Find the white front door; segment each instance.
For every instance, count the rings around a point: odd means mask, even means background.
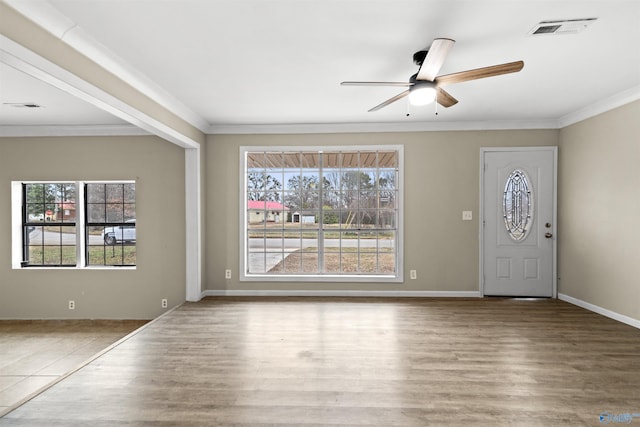
[[[555,267],[556,263],[556,180],[557,149],[553,147],[533,147],[535,148],[482,149],[481,154],[482,209],[481,214],[481,277],[483,294],[489,296],[556,297]]]

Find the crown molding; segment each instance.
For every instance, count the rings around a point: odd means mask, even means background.
[[[473,121],[451,122],[420,122],[404,123],[400,122],[364,123],[335,123],[281,124],[228,124],[212,125],[207,133],[212,135],[231,134],[297,134],[320,133],[369,133],[402,132],[456,131],[497,130],[536,129],[554,129],[558,127],[557,120],[519,121]]]
[[[394,122],[372,123],[328,123],[286,124],[222,124],[209,126],[204,132],[211,135],[234,134],[295,134],[362,133],[456,131],[501,130],[547,129],[560,129],[614,109],[640,99],[640,86],[636,86],[591,105],[556,119],[524,121],[483,121],[449,122],[414,122],[410,123]],[[26,126],[0,125],[0,137],[57,136],[118,136],[147,135],[151,133],[132,125],[68,125]]]
[[[576,111],[563,116],[558,119],[558,128],[563,128],[595,116],[609,111],[640,99],[640,84],[627,90],[623,91]]]
[[[540,122],[450,122],[434,124],[424,124],[416,123],[409,125],[402,123],[362,123],[320,124],[238,125],[223,125],[212,127],[208,133],[213,135],[234,134],[320,134],[343,133],[383,133],[406,132],[455,131],[502,130],[541,129],[555,129],[558,125],[553,121],[542,121]],[[124,124],[125,125],[0,125],[0,137],[93,136],[123,136],[148,135],[152,133],[136,126]]]
[[[211,125],[206,133],[214,135],[219,134],[295,134],[318,133],[373,133],[396,132],[463,131],[496,130],[553,129],[561,129],[584,120],[609,111],[640,99],[640,85],[638,85],[556,119],[534,120],[498,120],[490,121],[430,122],[417,122],[405,123],[401,122],[363,123],[275,124],[227,124]]]
[[[126,136],[149,135],[152,134],[139,127],[132,125],[125,124],[123,125],[27,125],[0,125],[0,137],[59,137],[82,136]]]

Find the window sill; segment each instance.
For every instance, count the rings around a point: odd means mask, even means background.
[[[38,266],[31,266],[27,267],[17,266],[13,266],[12,269],[15,270],[57,270],[62,271],[77,270],[136,270],[138,266],[89,266],[81,267],[77,266],[69,267]]]
[[[400,275],[336,275],[284,275],[262,274],[247,274],[239,276],[239,281],[244,282],[322,282],[345,283],[353,282],[382,283],[402,283],[404,278]]]

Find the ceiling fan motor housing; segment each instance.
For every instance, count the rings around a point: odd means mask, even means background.
[[[428,50],[422,50],[415,53],[414,52],[413,58],[413,62],[418,66],[422,66],[428,52]]]

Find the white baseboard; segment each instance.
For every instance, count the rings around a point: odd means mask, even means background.
[[[572,304],[602,315],[623,323],[627,324],[636,328],[640,329],[640,320],[624,315],[618,313],[587,302],[567,295],[566,294],[558,293],[558,299]]]
[[[477,298],[481,297],[480,291],[365,291],[343,290],[238,290],[207,290],[202,293],[202,297],[211,296],[254,296],[303,297],[387,297],[391,298],[412,297],[452,297]]]

